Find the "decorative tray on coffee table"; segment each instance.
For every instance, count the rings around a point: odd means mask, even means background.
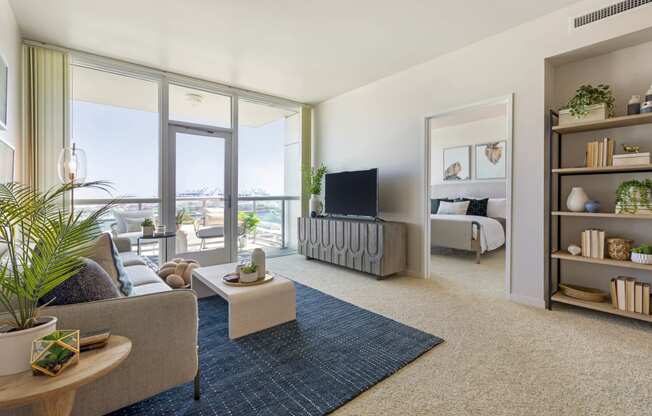
[[[273,280],[273,276],[268,271],[264,278],[260,278],[253,282],[245,283],[239,281],[239,277],[237,273],[230,273],[222,277],[223,283],[229,286],[243,287],[259,285],[267,283]]]

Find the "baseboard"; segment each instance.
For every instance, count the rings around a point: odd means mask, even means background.
[[[425,278],[424,274],[411,269],[407,269],[400,273],[400,275],[410,277]]]
[[[516,303],[522,304],[535,307],[541,308],[545,308],[545,300],[537,298],[528,296],[520,295],[512,293],[509,297],[510,300]]]

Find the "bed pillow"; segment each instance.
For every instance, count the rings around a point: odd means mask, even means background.
[[[466,215],[470,202],[471,201],[451,202],[445,201],[441,201],[438,209],[437,214],[452,215]]]
[[[464,201],[470,201],[469,206],[466,215],[483,216],[487,217],[488,202],[489,198],[480,199],[476,199],[464,198]]]
[[[443,201],[450,202],[454,202],[454,200],[452,199],[441,198],[439,199],[431,199],[431,214],[437,214],[439,209],[440,202]]]
[[[490,198],[488,202],[487,209],[487,216],[494,218],[506,218],[506,198]]]

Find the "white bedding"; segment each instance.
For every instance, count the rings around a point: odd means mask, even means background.
[[[472,222],[474,221],[480,224],[481,231],[480,236],[481,251],[483,252],[494,250],[505,244],[505,232],[501,223],[497,220],[490,217],[467,215],[449,215],[431,214],[431,219],[455,221],[464,222]],[[474,226],[473,233],[473,238],[477,239],[477,230]]]

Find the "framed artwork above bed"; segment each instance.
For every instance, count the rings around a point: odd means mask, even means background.
[[[479,144],[475,146],[475,164],[476,162],[475,173],[476,179],[506,179],[506,141],[502,140],[483,144]]]
[[[470,150],[471,146],[466,145],[464,146],[460,146],[443,149],[443,181],[448,182],[470,180]]]

